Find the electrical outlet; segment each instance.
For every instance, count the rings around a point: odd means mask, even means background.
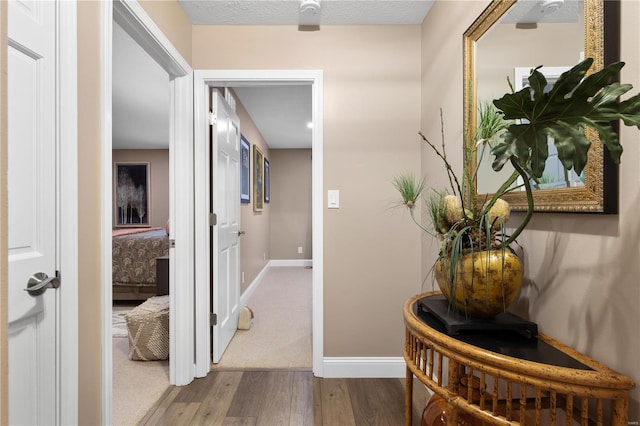
[[[263,260],[266,260],[266,252],[263,252]]]
[[[303,249],[302,246],[299,246],[298,249],[298,254],[302,254],[303,253]]]
[[[241,283],[244,284],[245,280],[245,276],[244,272],[245,271],[241,272]]]

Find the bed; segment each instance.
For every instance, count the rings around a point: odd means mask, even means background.
[[[169,238],[164,228],[135,228],[129,229],[114,230],[112,237],[112,266],[113,300],[143,300],[156,295],[156,258],[169,255]]]

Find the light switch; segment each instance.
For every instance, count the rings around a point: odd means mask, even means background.
[[[328,208],[331,209],[335,209],[339,208],[339,190],[328,190]]]

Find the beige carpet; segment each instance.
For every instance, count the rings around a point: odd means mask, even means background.
[[[247,301],[247,305],[254,311],[255,317],[250,330],[238,330],[221,359],[220,363],[214,366],[215,369],[230,368],[238,369],[245,368],[312,368],[312,269],[302,267],[272,267],[266,273],[262,281]]]
[[[114,337],[122,334],[122,328],[117,325],[121,324],[123,312],[132,307],[114,307],[113,324],[114,324],[113,351],[113,424],[117,426],[126,425],[134,425],[138,423],[169,386],[169,361],[132,361],[128,359],[129,349],[127,337]]]

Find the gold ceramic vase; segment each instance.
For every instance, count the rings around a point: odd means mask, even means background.
[[[440,289],[446,298],[462,315],[479,318],[492,318],[504,311],[514,301],[518,294],[521,286],[523,275],[522,264],[519,258],[509,249],[501,250],[480,251],[462,256],[458,261],[454,271],[453,281],[450,272],[451,262],[449,258],[442,258],[437,261],[434,267],[435,277]]]

